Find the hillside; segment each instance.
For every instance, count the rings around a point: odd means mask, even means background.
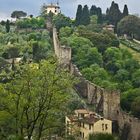
[[[140,53],[130,48],[123,44],[120,44],[120,48],[123,48],[129,51],[138,62],[140,63]]]

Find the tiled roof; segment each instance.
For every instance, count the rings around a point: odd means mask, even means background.
[[[77,110],[74,111],[80,114],[89,114],[89,111],[85,109],[79,109]]]

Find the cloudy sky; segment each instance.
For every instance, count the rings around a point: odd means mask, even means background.
[[[11,12],[15,10],[21,10],[25,11],[29,14],[38,15],[40,11],[40,8],[43,3],[57,2],[57,0],[0,0],[0,20],[2,19],[6,19],[10,17]],[[104,10],[102,11],[105,12],[106,8],[109,7],[112,1],[113,0],[59,0],[60,5],[61,7],[61,11],[68,16],[73,17],[75,17],[75,13],[77,8],[77,5],[80,4],[84,5],[85,4],[90,5],[88,6],[95,5],[100,7]],[[129,9],[130,13],[136,14],[136,13],[140,14],[140,0],[115,0],[115,2],[119,3],[120,8],[122,11],[124,4],[127,4]]]

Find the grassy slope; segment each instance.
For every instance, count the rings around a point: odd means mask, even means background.
[[[120,48],[124,48],[128,50],[133,56],[137,61],[139,61],[140,64],[140,53],[122,44],[120,44]]]

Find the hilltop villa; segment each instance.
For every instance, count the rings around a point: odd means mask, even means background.
[[[51,12],[56,15],[60,13],[61,12],[60,8],[59,3],[55,4],[52,3],[47,5],[45,3],[43,6],[44,11],[47,15],[48,14]]]

